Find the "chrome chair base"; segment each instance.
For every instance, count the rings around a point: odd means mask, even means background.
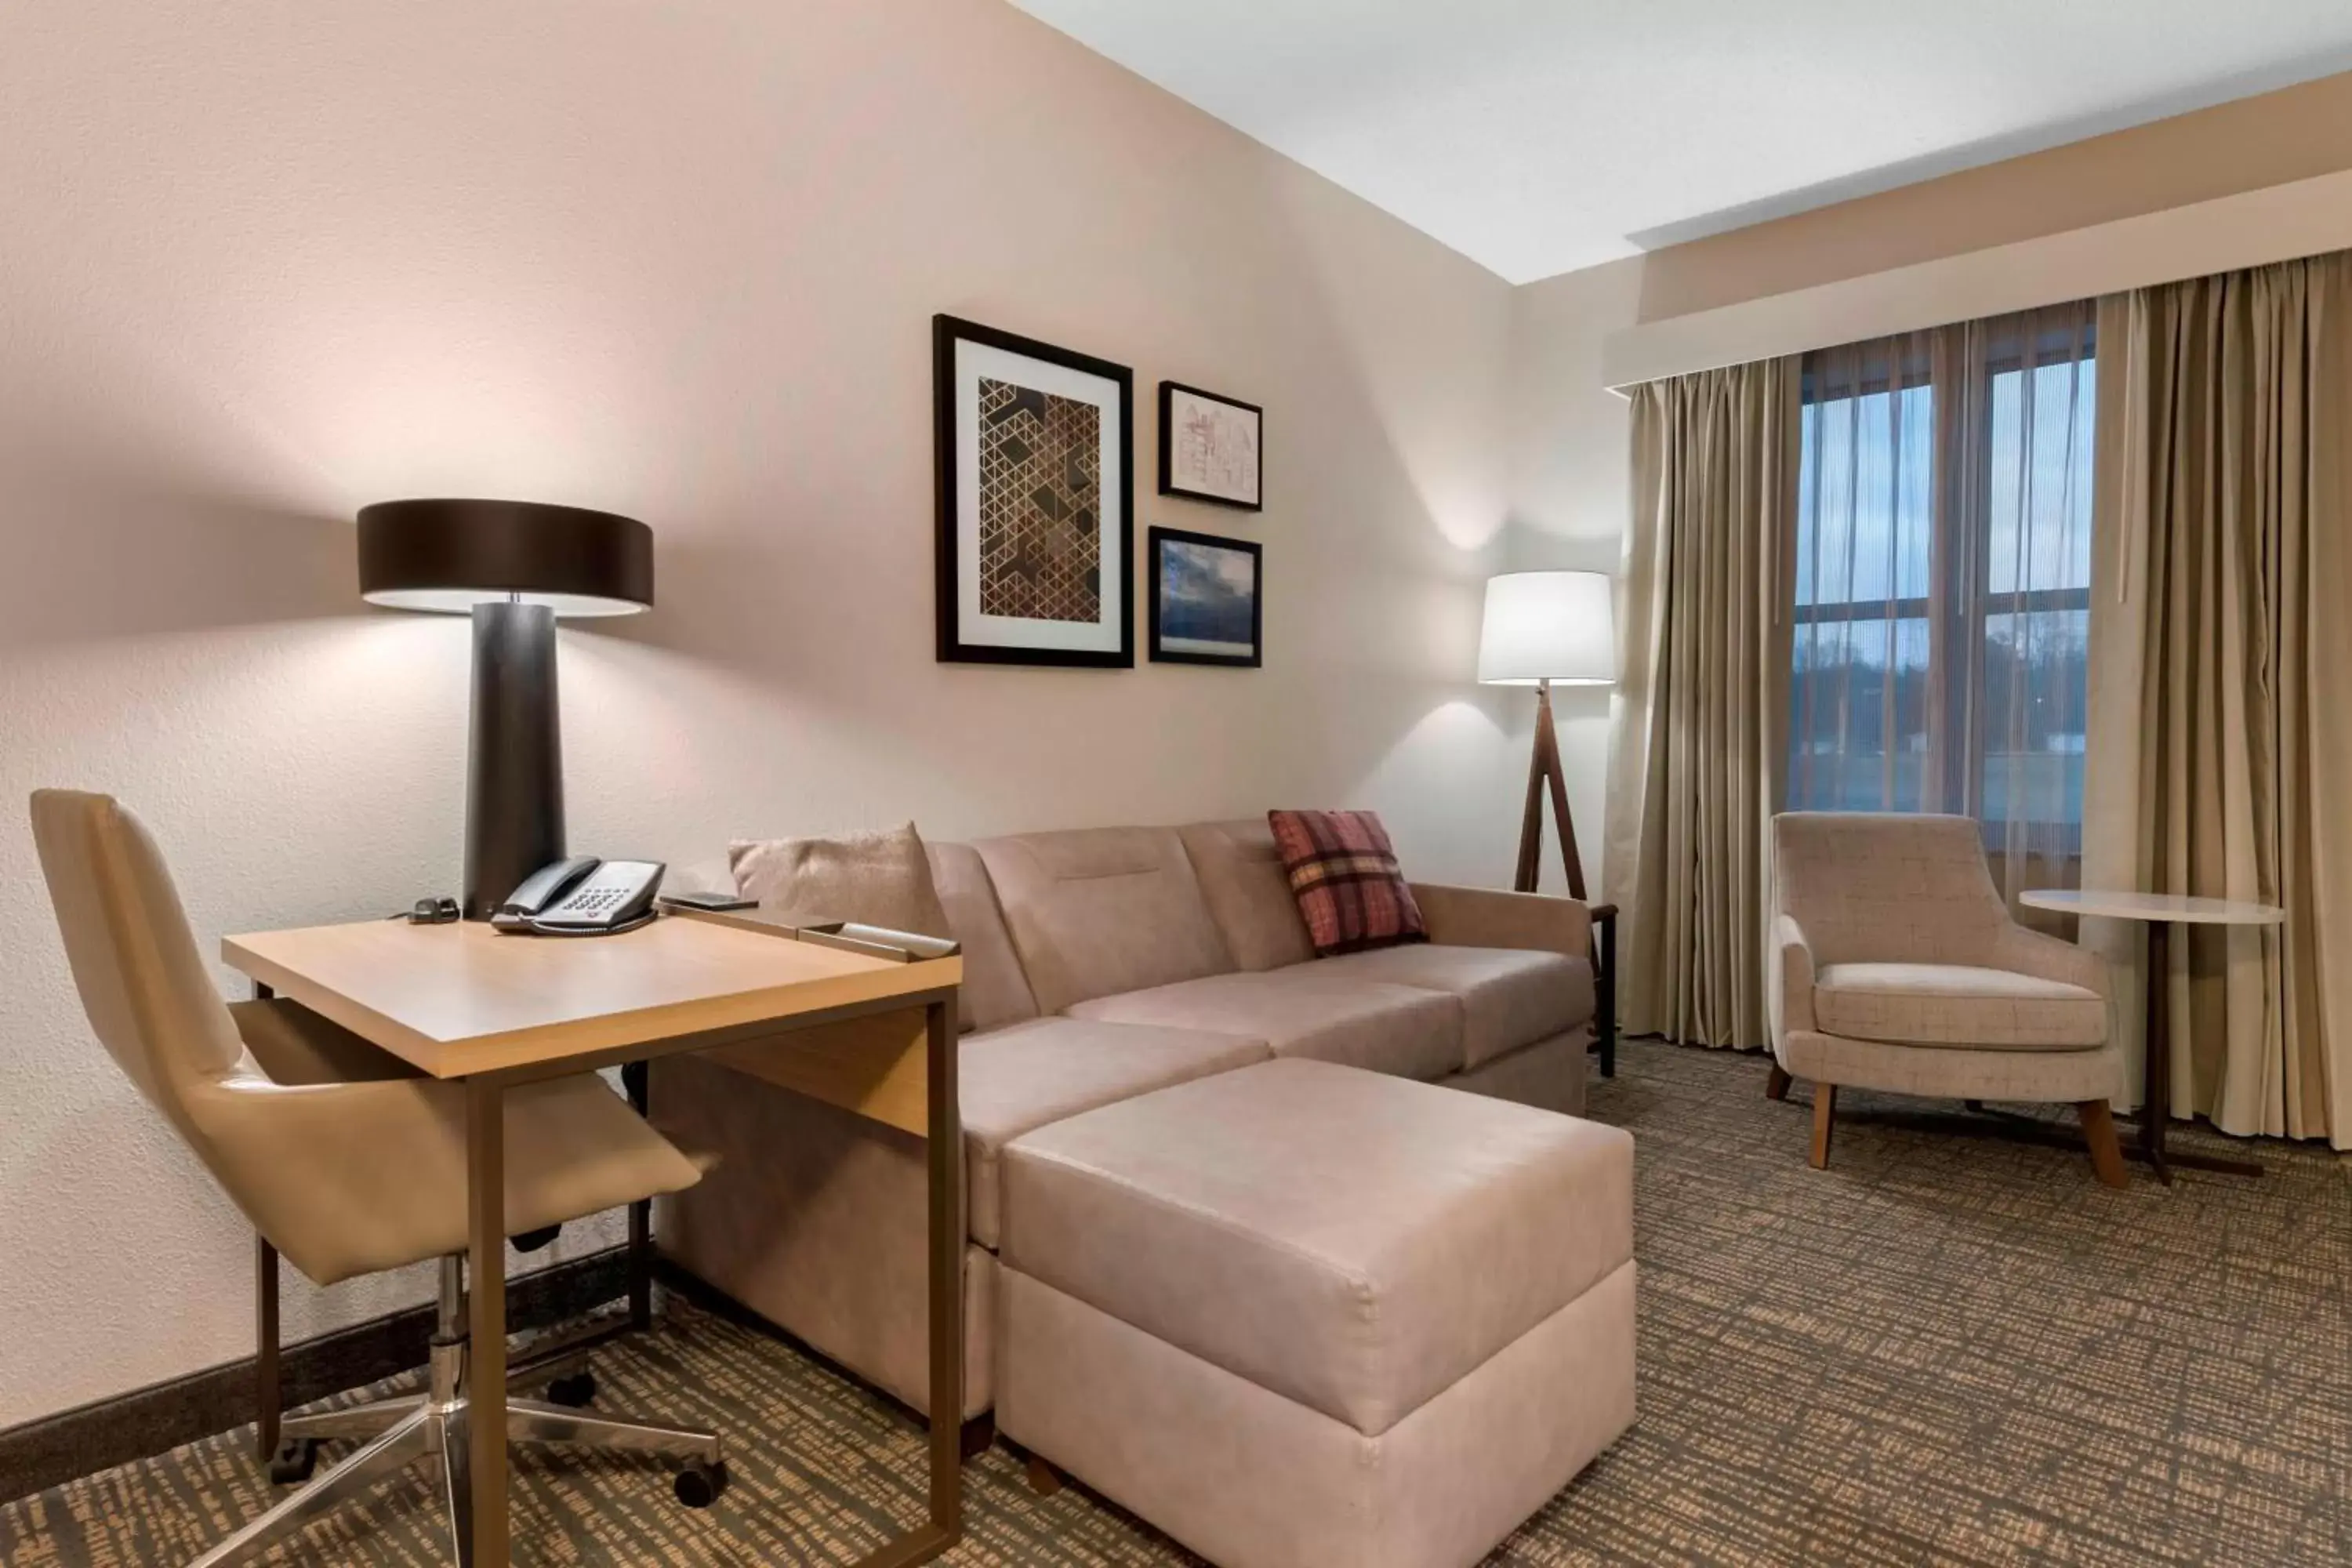
[[[344,1503],[360,1498],[419,1461],[428,1462],[443,1484],[454,1562],[462,1567],[471,1562],[469,1446],[472,1436],[466,1389],[465,1316],[459,1259],[443,1259],[438,1328],[431,1353],[429,1389],[423,1395],[284,1418],[280,1430],[289,1444],[339,1438],[365,1440],[356,1452],[194,1561],[189,1568],[226,1568],[259,1555]],[[691,1506],[705,1506],[725,1486],[722,1444],[718,1434],[601,1415],[541,1400],[509,1398],[506,1437],[516,1442],[569,1445],[670,1457],[682,1462],[677,1491]],[[507,1380],[509,1390],[547,1384],[583,1366],[586,1350],[567,1349],[510,1367]]]

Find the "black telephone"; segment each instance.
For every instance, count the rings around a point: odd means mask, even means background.
[[[492,917],[493,928],[507,932],[565,936],[607,935],[635,929],[655,919],[654,900],[666,870],[665,863],[642,861],[602,861],[593,857],[580,857],[550,864],[524,880]]]

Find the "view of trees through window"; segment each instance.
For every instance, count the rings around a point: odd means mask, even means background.
[[[1789,804],[1793,809],[1953,810],[1979,817],[1993,840],[2011,824],[2056,830],[2069,854],[2080,847],[2089,613],[2094,364],[2087,317],[2054,329],[1983,332],[1809,356],[1803,413],[1793,636]]]

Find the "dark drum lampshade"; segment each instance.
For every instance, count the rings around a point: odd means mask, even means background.
[[[480,603],[515,600],[546,605],[561,617],[634,614],[653,605],[653,532],[645,523],[615,514],[559,505],[478,500],[415,500],[379,503],[363,508],[358,515],[361,593],[368,602],[393,608],[463,614]]]
[[[370,505],[358,514],[359,576],[362,598],[385,607],[472,616],[473,678],[463,910],[467,919],[486,919],[530,873],[564,855],[565,836],[554,626],[556,617],[626,615],[650,607],[654,597],[652,532],[644,523],[614,514],[558,505],[485,500],[409,500]]]

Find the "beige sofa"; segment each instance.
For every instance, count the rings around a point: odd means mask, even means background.
[[[1430,1081],[1572,1115],[1581,1113],[1594,1004],[1588,910],[1572,900],[1416,884],[1432,943],[1316,960],[1264,819],[1185,826],[1071,830],[929,847],[936,883],[965,957],[960,1085],[968,1157],[966,1419],[993,1406],[1004,1150],[1025,1135],[1108,1105],[1275,1058],[1310,1058]],[[684,1141],[722,1156],[710,1176],[662,1208],[658,1236],[665,1255],[850,1370],[926,1412],[924,1176],[919,1142],[709,1062],[688,1057],[656,1063],[650,1085],[655,1119]]]

